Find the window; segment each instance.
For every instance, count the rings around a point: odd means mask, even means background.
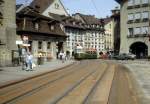
[[[134,15],[132,14],[128,14],[128,19],[129,21],[134,19]]]
[[[59,9],[59,4],[57,3],[55,3],[55,9]]]
[[[38,23],[34,23],[34,26],[35,30],[39,30],[39,24]]]
[[[149,12],[146,11],[142,13],[142,19],[148,19],[149,15],[148,17],[149,13]]]
[[[47,49],[50,49],[51,45],[51,42],[47,42]]]
[[[128,0],[128,6],[133,6],[133,2],[134,4],[133,0]]]
[[[141,32],[141,31],[140,27],[136,27],[135,29],[134,27],[134,35],[140,34]]]
[[[142,0],[142,4],[148,4],[149,1],[147,0]]]
[[[140,4],[140,0],[135,0],[135,5],[139,5]]]
[[[133,35],[133,28],[128,28],[128,34],[129,36]]]
[[[135,16],[135,20],[139,20],[141,18],[141,14],[139,13],[135,13],[134,18]]]
[[[42,42],[40,40],[38,43],[38,49],[42,49]]]
[[[49,25],[50,30],[53,31],[54,29],[54,25]]]
[[[144,34],[148,34],[148,26],[145,26],[141,28],[141,33]]]

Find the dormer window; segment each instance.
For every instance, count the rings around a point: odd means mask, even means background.
[[[64,32],[64,27],[61,23],[60,26],[61,28]]]
[[[59,9],[59,4],[57,3],[55,3],[55,9]]]
[[[54,25],[50,25],[49,27],[52,32],[54,29]]]
[[[73,25],[76,25],[75,21],[74,23],[73,21]]]
[[[34,25],[35,30],[39,30],[39,25],[40,24],[36,23]]]

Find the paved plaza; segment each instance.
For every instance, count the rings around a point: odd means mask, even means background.
[[[143,103],[145,104],[149,104],[150,102],[150,61],[144,60],[140,61],[139,59],[139,61],[135,60],[136,61],[118,61],[123,64],[131,71],[133,76],[136,80],[138,85],[139,85],[139,90],[138,92],[140,96],[143,100]]]
[[[74,61],[71,60],[65,61],[63,64],[62,61],[58,60],[54,60],[54,61],[44,63],[44,65],[38,66],[35,67],[32,71],[28,71],[22,70],[22,67],[21,66],[17,67],[0,67],[0,86],[17,81],[28,78],[29,77],[30,77],[43,73],[48,72],[52,70],[53,70],[69,65],[73,63]]]

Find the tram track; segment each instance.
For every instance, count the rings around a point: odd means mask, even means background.
[[[2,98],[2,100],[0,100],[0,104],[138,104],[136,100],[136,96],[132,93],[133,91],[132,84],[128,75],[128,73],[125,68],[119,66],[113,63],[105,62],[101,62],[97,60],[84,60],[63,69],[52,72],[49,73],[17,84],[12,85],[2,89],[0,89],[0,98]]]
[[[28,82],[24,82],[20,84],[17,87],[16,84],[14,88],[14,86],[11,86],[7,88],[0,90],[0,94],[2,99],[0,102],[2,103],[6,103],[6,104],[15,100],[32,92],[36,92],[36,91],[41,89],[47,85],[48,85],[58,80],[63,78],[64,77],[68,76],[69,75],[73,75],[70,73],[77,73],[79,69],[85,70],[85,67],[89,67],[88,64],[88,60],[87,62],[85,61],[83,62],[81,63],[83,64],[79,63],[75,66],[70,67],[68,68],[69,72],[67,71],[67,73],[66,73],[62,70],[51,73],[50,74],[52,77],[52,79],[48,78],[48,75],[44,76],[41,77],[43,78],[33,79],[32,79]],[[47,83],[47,79],[51,80],[52,81],[48,81]],[[46,80],[46,82],[45,82],[42,80]],[[56,76],[54,75],[59,74]],[[67,69],[65,69],[66,72]],[[35,85],[32,84],[36,83],[35,84]],[[39,82],[39,86],[38,84]],[[57,73],[58,72],[60,73]]]
[[[93,92],[93,90],[97,84],[103,76],[105,73],[107,69],[106,64],[105,64],[103,69],[99,69],[99,65],[96,70],[96,71],[89,76],[77,86],[72,90],[73,91],[68,92],[68,94],[58,101],[56,101],[58,102],[53,104],[84,104],[91,92]],[[78,98],[75,97],[78,96]]]
[[[77,63],[75,65],[69,66],[59,70],[54,71],[44,74],[39,75],[35,77],[29,78],[31,79],[21,81],[21,83],[17,83],[4,87],[0,89],[0,95],[1,101],[0,99],[0,104],[7,103],[16,99],[20,96],[22,96],[37,89],[41,88],[47,84],[51,83],[60,79],[66,76],[71,74],[72,73],[73,73],[79,69],[77,68],[81,69],[79,68],[83,68],[87,65],[83,63],[83,64],[78,67],[79,66],[77,65],[81,63]],[[51,80],[49,77],[47,76],[51,76]],[[35,85],[32,84],[36,83],[35,84]],[[75,68],[77,69],[74,69]]]
[[[74,73],[65,77],[64,78],[53,83],[48,85],[49,86],[44,86],[44,88],[40,90],[35,92],[36,93],[28,93],[28,94],[10,102],[7,104],[27,104],[25,103],[31,104],[28,102],[31,102],[37,104],[44,104],[42,103],[49,104],[55,104],[54,102],[62,96],[69,90],[74,86],[76,85],[87,76],[94,72],[94,70],[90,67],[89,69],[89,65],[86,66],[88,67],[85,67],[82,71],[81,69],[76,72],[78,73]],[[93,64],[90,64],[90,66],[95,67],[96,67],[96,62],[95,64],[91,63]]]

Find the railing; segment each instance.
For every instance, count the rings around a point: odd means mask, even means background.
[[[149,5],[149,3],[145,3],[141,4],[129,5],[128,4],[127,9],[131,9],[143,7],[148,7]]]
[[[148,22],[150,20],[147,18],[143,18],[141,19],[128,20],[127,23],[127,24],[138,23],[144,22]]]
[[[145,33],[146,34],[139,34],[127,35],[127,38],[132,38],[145,37],[149,37],[149,35]]]

